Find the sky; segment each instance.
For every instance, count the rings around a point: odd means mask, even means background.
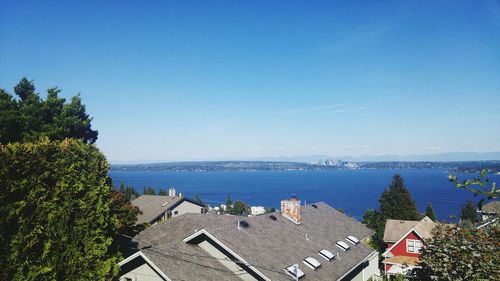
[[[243,160],[315,155],[324,155],[329,157],[379,155],[421,155],[454,152],[500,152],[500,1],[143,1],[2,1],[0,5],[0,87],[12,93],[15,85],[24,76],[32,80],[44,98],[49,87],[59,86],[65,99],[80,93],[99,135],[97,145],[112,163],[130,163],[199,160]]]

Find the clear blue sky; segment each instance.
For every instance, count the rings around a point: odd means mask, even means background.
[[[80,93],[99,135],[97,144],[112,163],[189,160],[244,159],[305,155],[329,155],[428,154],[457,151],[500,151],[500,1],[403,1],[390,1],[20,1],[0,1],[0,87],[10,91],[23,75],[34,80],[43,97],[48,86],[60,86],[64,98]]]

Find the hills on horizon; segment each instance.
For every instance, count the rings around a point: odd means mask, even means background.
[[[171,163],[198,163],[221,162],[281,162],[304,163],[316,163],[321,160],[332,159],[353,162],[449,162],[484,161],[500,161],[500,152],[451,152],[450,153],[428,154],[417,155],[419,154],[403,155],[392,154],[378,155],[350,156],[336,156],[318,155],[296,156],[259,157],[255,158],[231,159],[203,160],[168,161],[144,161],[112,163],[113,166],[130,165],[151,165]]]

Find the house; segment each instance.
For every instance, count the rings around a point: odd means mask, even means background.
[[[160,221],[168,219],[172,217],[176,217],[188,213],[202,213],[204,208],[203,205],[193,200],[183,197],[181,194],[177,195],[175,191],[171,189],[169,192],[169,196],[151,195],[143,195],[131,201],[133,205],[138,207],[143,212],[138,217],[137,224],[148,223],[152,226]]]
[[[383,262],[385,271],[387,276],[395,275],[399,273],[404,274],[418,266],[424,239],[432,238],[432,229],[437,225],[431,219],[426,216],[421,221],[396,220],[388,219],[386,222],[384,234],[384,241],[388,244],[387,249],[382,255],[384,258]]]
[[[496,200],[498,201],[493,201],[483,205],[481,210],[478,210],[481,216],[481,221],[485,222],[497,218],[500,214],[500,200]]]
[[[254,216],[261,215],[265,214],[266,211],[264,207],[260,206],[251,206],[251,215]]]
[[[230,215],[200,214],[190,213],[150,227],[134,238],[138,250],[120,263],[120,280],[124,281],[159,280],[241,280],[305,280],[357,280],[364,281],[379,274],[378,267],[378,253],[364,244],[373,232],[357,221],[341,213],[323,202],[302,206],[297,198],[282,201],[282,211],[259,216],[243,217]]]

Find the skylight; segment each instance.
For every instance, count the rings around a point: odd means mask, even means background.
[[[325,249],[324,249],[320,251],[319,250],[319,255],[323,257],[325,259],[329,261],[333,260],[335,257],[335,255],[329,251]]]
[[[346,237],[347,240],[353,244],[354,244],[354,245],[359,243],[360,242],[359,239],[355,238],[357,237],[350,235]]]
[[[312,257],[308,257],[303,260],[304,264],[308,266],[312,269],[315,270],[321,267],[321,263],[319,261]]]
[[[349,250],[350,248],[348,244],[342,241],[337,241],[336,244],[336,246],[340,248],[345,251]]]
[[[295,279],[296,278],[300,279],[301,278],[305,276],[305,273],[299,269],[298,264],[295,264],[290,266],[286,269],[286,272],[287,274]]]

